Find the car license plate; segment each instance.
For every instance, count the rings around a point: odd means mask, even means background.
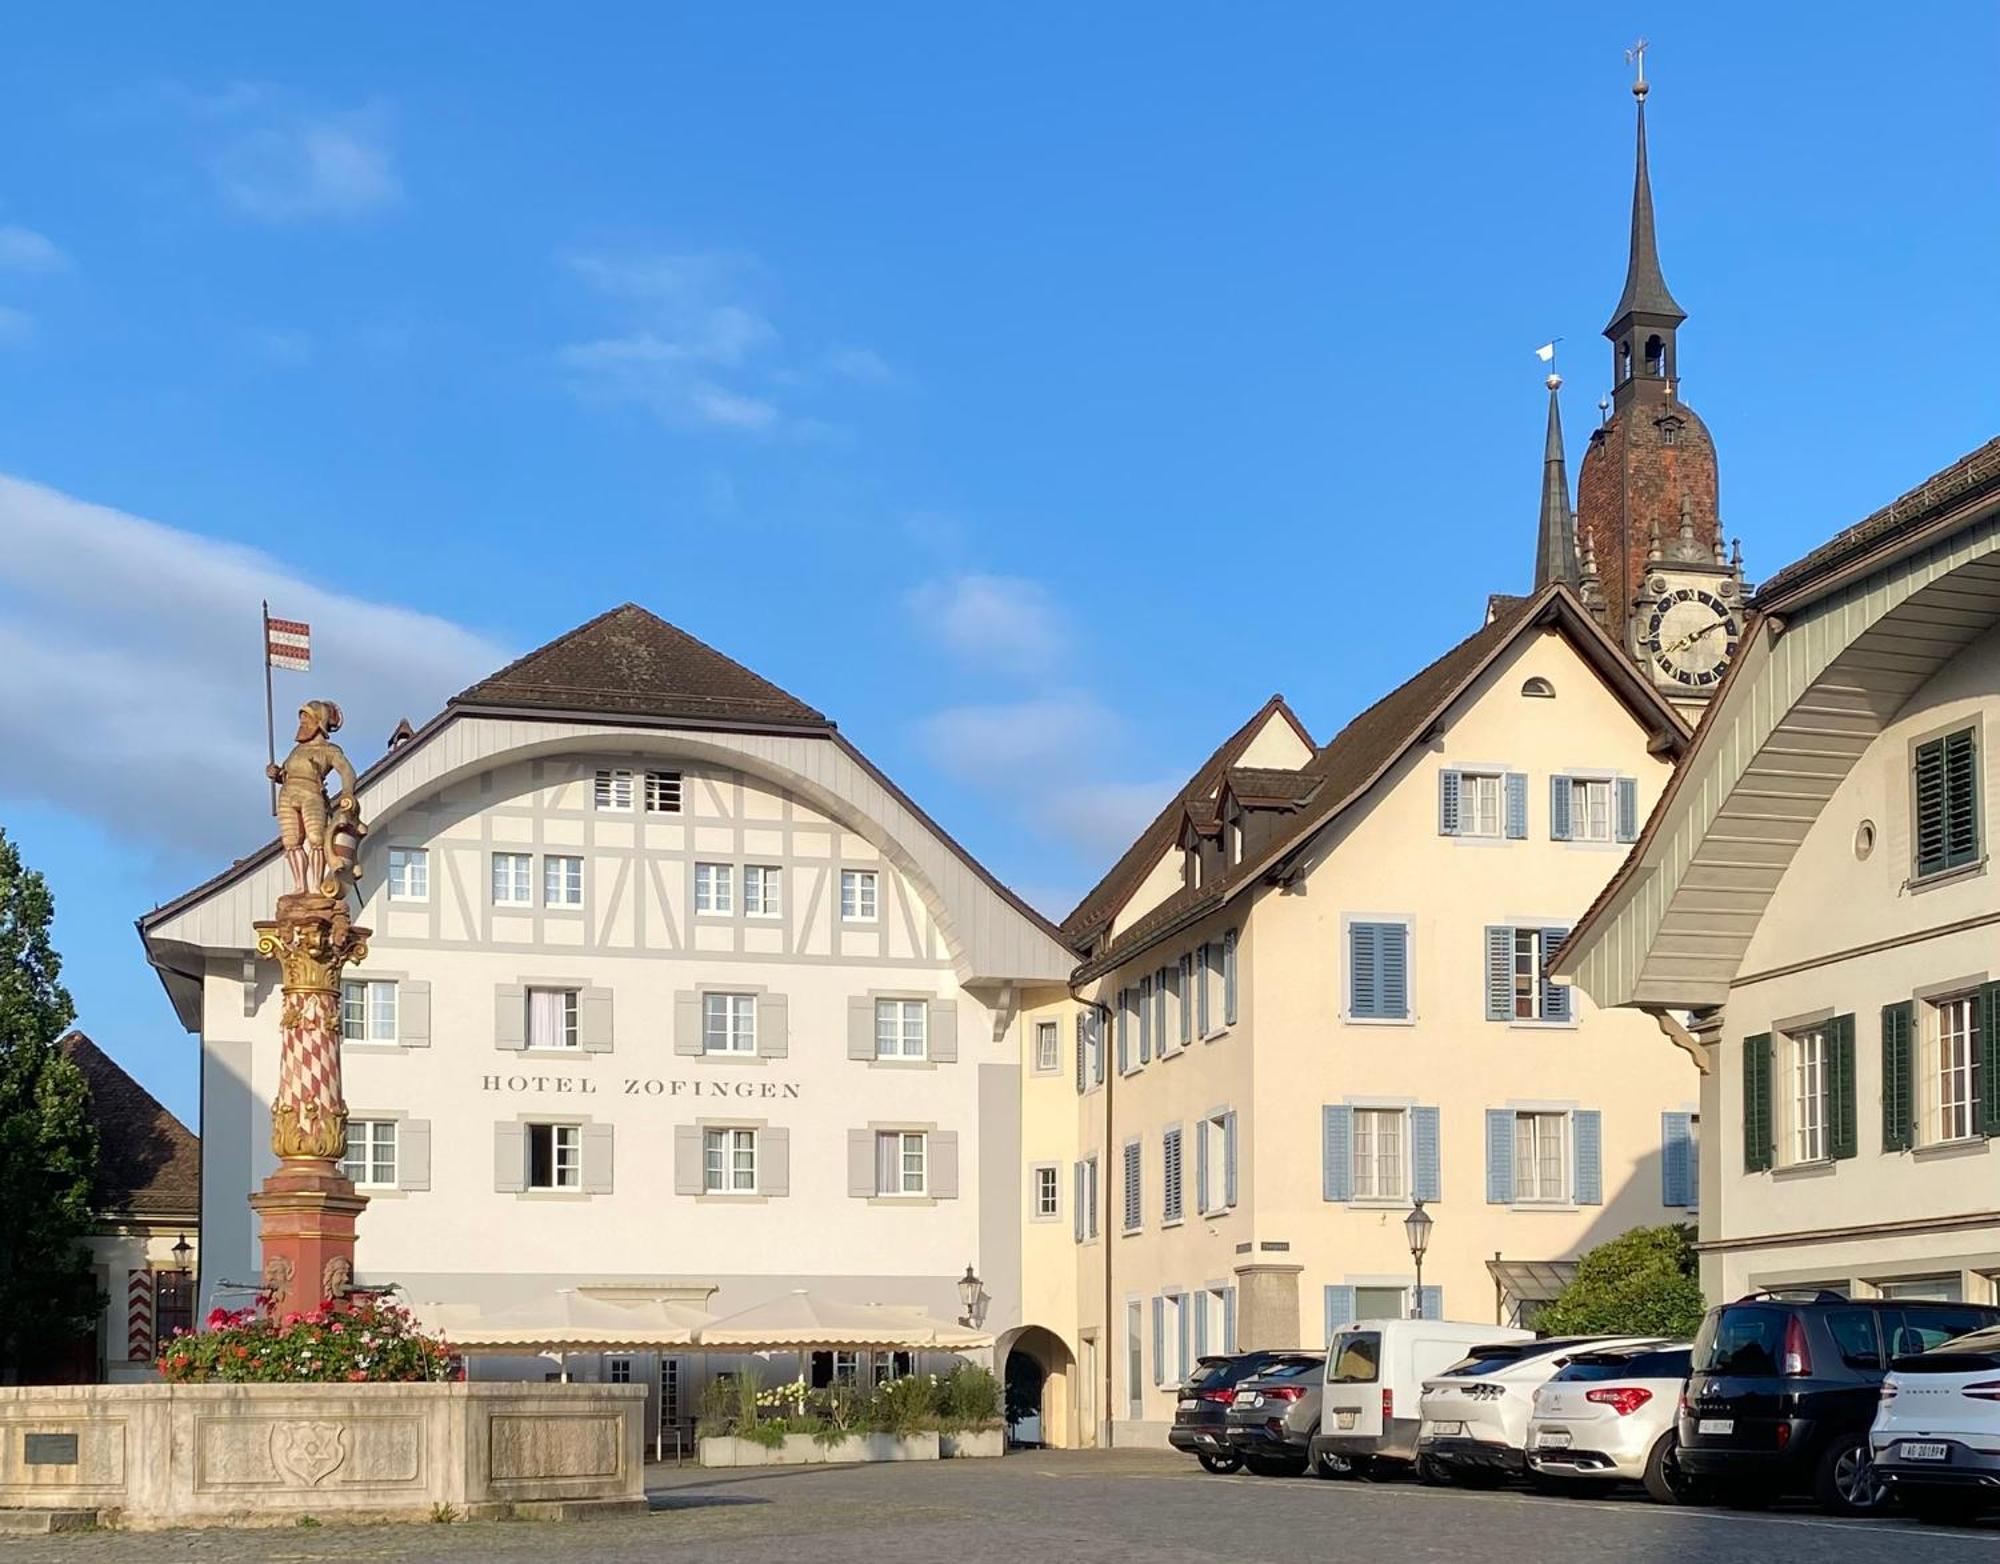
[[[1189,1414],[1194,1412],[1198,1409],[1199,1401],[1191,1397],[1178,1401],[1178,1411],[1183,1414]]]
[[[1254,1409],[1262,1404],[1261,1394],[1253,1393],[1242,1395],[1237,1399],[1236,1406]]]
[[[1336,1412],[1337,1426],[1342,1429],[1352,1429],[1356,1426],[1358,1419],[1358,1409],[1341,1409]]]
[[[1466,1430],[1463,1421],[1442,1421],[1433,1423],[1430,1431],[1434,1436],[1443,1437],[1453,1437],[1462,1436]]]
[[[1732,1419],[1700,1419],[1697,1425],[1697,1434],[1702,1435],[1729,1435],[1733,1433],[1734,1424]]]
[[[1572,1443],[1572,1433],[1566,1430],[1545,1430],[1539,1432],[1536,1439],[1537,1448],[1569,1448]]]
[[[1918,1461],[1943,1461],[1948,1459],[1949,1452],[1947,1444],[1940,1442],[1902,1442],[1898,1448],[1898,1457],[1903,1460]]]

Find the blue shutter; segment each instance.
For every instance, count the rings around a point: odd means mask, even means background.
[[[1142,980],[1137,991],[1139,1044],[1138,1057],[1141,1065],[1149,1063],[1152,1055],[1153,1013],[1153,980],[1149,977]]]
[[[1691,1135],[1692,1115],[1686,1112],[1666,1112],[1661,1115],[1662,1127],[1662,1205],[1671,1208],[1685,1208],[1693,1205],[1692,1146]]]
[[[1506,836],[1511,839],[1525,839],[1527,835],[1527,779],[1524,774],[1509,772],[1504,776],[1505,798],[1505,822]]]
[[[1349,926],[1349,981],[1350,991],[1349,1014],[1353,1018],[1372,1019],[1381,1017],[1380,980],[1380,924],[1354,923]]]
[[[1572,778],[1564,775],[1553,775],[1551,779],[1550,808],[1550,840],[1566,841],[1572,838],[1571,809],[1573,794]]]
[[[1596,1110],[1578,1110],[1573,1116],[1574,1196],[1580,1205],[1599,1205],[1603,1204],[1601,1161],[1601,1113]]]
[[[1076,1242],[1081,1243],[1085,1236],[1085,1171],[1083,1162],[1079,1161],[1073,1164],[1073,1235]]]
[[[1225,1165],[1224,1207],[1234,1209],[1238,1200],[1237,1153],[1237,1115],[1233,1110],[1223,1116],[1224,1153]]]
[[[1121,1075],[1128,1072],[1130,1067],[1130,1049],[1131,1013],[1127,989],[1118,992],[1115,1025],[1117,1044],[1117,1067]]]
[[[1236,930],[1232,929],[1225,933],[1223,944],[1223,997],[1225,1025],[1232,1026],[1236,1024],[1238,1013],[1238,939]]]
[[[1487,1129],[1487,1202],[1494,1204],[1512,1204],[1514,1197],[1514,1156],[1515,1114],[1512,1110],[1490,1109],[1486,1113]]]
[[[1086,1012],[1079,1012],[1075,1019],[1075,1086],[1079,1096],[1085,1092],[1087,1084],[1087,1043],[1088,1029]]]
[[[1545,1021],[1566,1022],[1572,1019],[1570,986],[1552,982],[1545,974],[1541,979],[1542,1016]],[[1545,966],[1569,934],[1567,926],[1543,929],[1542,958]]]
[[[1415,1197],[1431,1203],[1441,1199],[1440,1110],[1435,1106],[1416,1106],[1411,1111],[1413,1158],[1413,1193]]]
[[[1192,1295],[1184,1293],[1180,1295],[1180,1304],[1178,1311],[1177,1371],[1174,1377],[1175,1383],[1184,1383],[1189,1375],[1191,1364],[1189,1349],[1190,1337]]]
[[[1513,1019],[1513,961],[1514,929],[1509,926],[1487,926],[1485,933],[1485,969],[1486,1015],[1487,1020],[1509,1021]]]
[[[1223,1290],[1223,1333],[1222,1350],[1229,1355],[1238,1352],[1237,1333],[1237,1288],[1232,1285]]]
[[[1164,1303],[1164,1296],[1156,1294],[1152,1299],[1152,1341],[1155,1384],[1166,1383]]]
[[[1325,1336],[1329,1342],[1336,1329],[1353,1322],[1355,1306],[1355,1289],[1351,1286],[1328,1285],[1323,1288],[1323,1305]]]
[[[1330,1202],[1348,1201],[1352,1194],[1352,1108],[1344,1105],[1324,1105],[1323,1113],[1323,1199]]]
[[[1102,1086],[1105,1080],[1106,1066],[1105,1051],[1103,1047],[1104,1015],[1101,1010],[1093,1008],[1090,1014],[1090,1028],[1091,1048],[1096,1084]]]
[[[1425,1320],[1440,1320],[1444,1318],[1441,1287],[1428,1285],[1419,1288],[1418,1317]]]
[[[1635,842],[1638,834],[1636,779],[1629,777],[1618,777],[1615,782],[1615,796],[1617,840],[1623,843]]]
[[[1211,1030],[1210,1003],[1210,956],[1208,943],[1204,942],[1197,950],[1194,979],[1196,986],[1197,1010],[1197,1024],[1199,1035],[1206,1037]]]
[[[1400,923],[1378,925],[1379,981],[1378,993],[1379,1015],[1391,1019],[1407,1019],[1410,1013],[1408,989],[1408,927]]]
[[[1189,1295],[1194,1307],[1194,1357],[1196,1361],[1209,1353],[1209,1292],[1203,1291]]]
[[[1460,802],[1461,780],[1460,773],[1454,770],[1440,771],[1439,834],[1450,836],[1461,833],[1461,815]]]
[[[1202,1120],[1196,1125],[1197,1175],[1197,1212],[1204,1214],[1213,1209],[1210,1191],[1209,1154],[1210,1137],[1207,1120]]]

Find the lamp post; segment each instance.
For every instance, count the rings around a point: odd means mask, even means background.
[[[1411,1318],[1421,1317],[1422,1305],[1422,1277],[1423,1263],[1430,1241],[1434,1220],[1426,1211],[1423,1199],[1415,1198],[1404,1224],[1411,1254],[1415,1265],[1416,1283],[1412,1299]]]
[[[983,1282],[976,1274],[972,1265],[968,1264],[964,1275],[956,1285],[964,1312],[962,1319],[965,1324],[976,1327],[978,1323],[979,1304],[982,1296]]]
[[[174,1260],[176,1269],[184,1272],[188,1269],[193,1250],[187,1239],[185,1231],[178,1236],[170,1252]]]

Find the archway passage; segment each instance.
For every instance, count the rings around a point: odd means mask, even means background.
[[[1033,1325],[1022,1330],[1008,1346],[1004,1360],[1003,1381],[1010,1443],[1063,1449],[1075,1443],[1070,1437],[1069,1394],[1074,1375],[1074,1359],[1068,1347],[1052,1331]]]

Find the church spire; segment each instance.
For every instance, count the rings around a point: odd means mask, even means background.
[[[1548,415],[1534,585],[1536,592],[1558,581],[1574,587],[1579,584],[1578,559],[1569,492],[1558,397],[1562,377],[1553,371],[1547,376]]]
[[[1647,144],[1645,101],[1650,89],[1644,75],[1644,53],[1647,46],[1642,38],[1627,55],[1636,63],[1638,75],[1632,89],[1637,104],[1636,157],[1628,265],[1624,289],[1605,335],[1616,336],[1627,316],[1644,315],[1676,325],[1687,318],[1665,283],[1658,256]]]

